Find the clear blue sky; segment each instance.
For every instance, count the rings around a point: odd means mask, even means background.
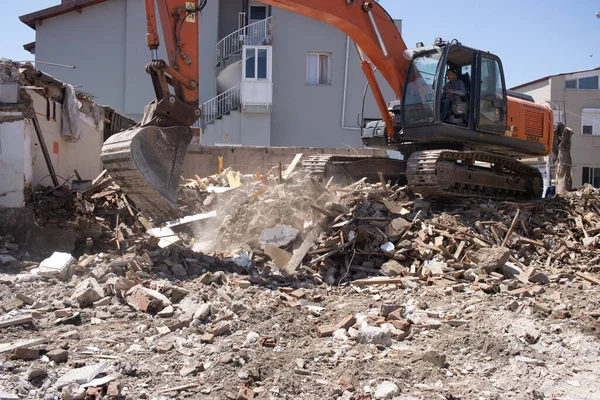
[[[447,40],[455,38],[467,46],[489,51],[499,56],[503,61],[508,87],[513,86],[546,76],[560,73],[594,68],[600,66],[600,20],[594,14],[600,10],[600,3],[596,0],[543,0],[449,1],[431,0],[427,1],[381,0],[382,4],[394,18],[403,19],[403,35],[407,46],[413,47],[418,40],[430,45],[437,36]],[[20,22],[18,16],[58,4],[61,0],[34,0],[26,2],[2,0],[2,12],[0,16],[0,24],[3,33],[0,37],[0,56],[16,60],[28,60],[34,56],[23,50],[22,45],[35,40],[35,31]],[[60,63],[60,60],[46,60]]]

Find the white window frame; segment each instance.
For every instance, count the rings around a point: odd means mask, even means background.
[[[583,108],[581,114],[581,135],[587,137],[600,136],[600,108]],[[583,130],[585,126],[592,126],[592,134],[584,134]]]
[[[306,84],[312,86],[324,86],[331,85],[332,81],[332,53],[328,52],[308,52],[306,59]],[[309,83],[310,69],[310,64],[309,62],[310,56],[317,56],[319,61],[317,68],[317,83]],[[327,83],[318,83],[321,81],[320,77],[321,65],[320,64],[321,56],[327,56],[328,58],[327,79]]]
[[[272,82],[272,46],[257,46],[253,45],[251,46],[243,46],[242,63],[242,81],[257,81]],[[255,62],[255,78],[246,78],[246,64],[247,50],[249,49],[256,49]],[[267,78],[258,78],[258,50],[262,49],[267,50]]]

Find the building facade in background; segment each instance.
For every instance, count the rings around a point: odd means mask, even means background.
[[[195,124],[201,132],[200,140],[202,144],[273,146],[339,147],[363,148],[359,129],[366,80],[361,70],[359,58],[353,42],[342,32],[327,24],[262,4],[254,0],[210,0],[197,19],[199,26],[199,90],[204,118]],[[26,48],[35,53],[36,60],[76,66],[75,70],[38,63],[38,68],[59,79],[81,86],[77,89],[94,95],[98,103],[110,105],[120,112],[139,120],[144,108],[154,97],[151,79],[143,70],[150,57],[145,41],[146,34],[144,0],[63,0],[62,4],[20,17],[23,22],[37,31],[35,43],[26,44]],[[364,118],[380,118],[372,95],[367,92]],[[382,89],[389,100],[394,100],[393,91],[379,75]],[[166,60],[165,48],[160,47],[159,56]]]
[[[574,132],[572,139],[571,155],[573,164],[572,171],[573,186],[578,187],[586,183],[591,183],[595,188],[600,188],[600,67],[596,69],[566,73],[546,77],[514,87],[513,90],[532,96],[536,103],[547,104],[553,109],[555,122],[562,122]]]

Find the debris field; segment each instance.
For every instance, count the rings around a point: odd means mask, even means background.
[[[243,175],[227,168],[219,175],[182,181],[179,202],[183,218],[158,227],[142,216],[108,176],[98,177],[91,187],[75,192],[65,188],[35,190],[30,203],[39,226],[79,230],[84,237],[72,253],[36,254],[35,249],[23,249],[10,234],[0,238],[0,399],[411,399],[600,399],[600,238],[600,195],[591,185],[550,199],[525,202],[500,202],[484,198],[427,200],[391,182],[368,183],[363,180],[344,186],[297,172]]]

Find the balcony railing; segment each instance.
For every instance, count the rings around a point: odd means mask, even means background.
[[[218,42],[216,46],[216,53],[217,67],[219,67],[223,61],[232,55],[236,54],[240,54],[244,45],[265,45],[271,43],[272,35],[272,17],[248,25],[228,35]]]
[[[241,103],[241,92],[240,94],[241,85],[237,85],[201,105],[202,115],[200,119],[192,127],[203,129],[210,123],[228,113],[240,107]]]

